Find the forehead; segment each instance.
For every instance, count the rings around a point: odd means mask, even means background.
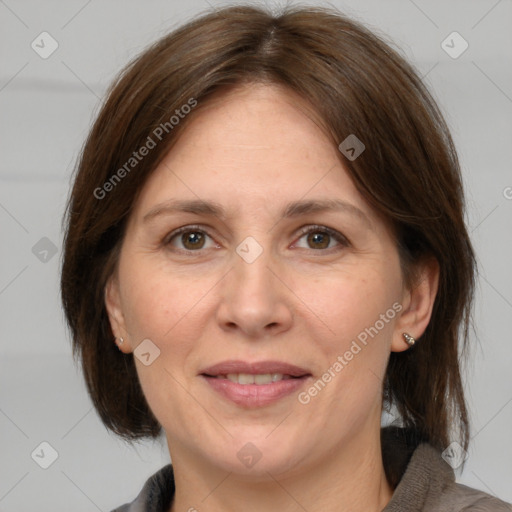
[[[320,125],[318,117],[310,105],[293,92],[278,85],[248,84],[214,96],[198,108],[173,147],[150,177],[139,197],[136,212],[140,218],[160,203],[174,199],[201,200],[215,202],[238,214],[243,214],[246,210],[256,214],[257,210],[283,211],[283,205],[299,199],[316,199],[345,200],[364,210],[369,209],[355,187],[344,167],[338,149]]]

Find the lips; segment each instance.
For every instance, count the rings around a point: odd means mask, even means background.
[[[252,375],[265,374],[281,374],[290,377],[303,377],[312,375],[307,369],[288,363],[277,361],[265,361],[250,363],[239,360],[230,360],[216,364],[201,371],[200,374],[210,377],[225,376],[229,374],[248,374]]]
[[[233,360],[219,363],[203,370],[199,375],[211,389],[224,398],[240,407],[247,408],[264,407],[300,391],[306,384],[312,375],[304,368],[288,363],[277,361],[266,361],[251,363]]]

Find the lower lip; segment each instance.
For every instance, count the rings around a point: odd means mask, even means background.
[[[286,379],[266,384],[248,384],[242,385],[223,378],[212,377],[200,375],[213,389],[226,398],[240,406],[251,408],[262,407],[275,402],[299,390],[309,378],[308,376]]]

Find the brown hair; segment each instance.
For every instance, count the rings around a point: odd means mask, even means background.
[[[212,93],[243,82],[260,82],[284,85],[306,99],[322,121],[335,146],[354,133],[367,147],[354,162],[338,154],[363,197],[394,227],[405,278],[411,284],[416,263],[433,256],[440,265],[440,283],[430,323],[413,349],[391,354],[383,386],[384,403],[396,406],[405,426],[415,431],[418,440],[424,440],[443,450],[451,441],[451,426],[458,427],[458,442],[466,449],[469,442],[469,426],[458,356],[459,334],[466,354],[474,280],[475,259],[464,221],[464,199],[458,160],[448,128],[437,105],[412,67],[385,41],[358,23],[331,9],[286,7],[278,16],[256,7],[242,6],[220,9],[197,18],[157,41],[125,68],[111,88],[83,148],[66,211],[66,229],[61,280],[62,301],[72,336],[74,357],[81,356],[85,380],[93,402],[105,426],[128,441],[146,437],[158,437],[162,428],[148,406],[140,386],[132,354],[125,355],[116,348],[104,303],[104,288],[116,265],[127,219],[147,178],[176,141],[195,111],[174,123],[169,118],[185,105],[204,105]],[[133,154],[165,126],[165,135],[145,157],[132,162]]]

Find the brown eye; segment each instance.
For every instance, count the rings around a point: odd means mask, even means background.
[[[178,252],[198,252],[202,249],[208,249],[207,243],[210,238],[210,243],[214,243],[211,238],[205,231],[194,226],[185,226],[174,231],[163,241],[163,245],[172,247]]]
[[[307,242],[311,245],[313,249],[323,249],[329,246],[330,238],[330,234],[320,232],[310,232],[307,236]]]
[[[196,231],[189,231],[181,234],[181,240],[185,249],[190,250],[199,249],[203,247],[205,241],[203,233]]]
[[[322,226],[313,226],[303,230],[302,235],[299,240],[305,238],[307,247],[299,247],[314,250],[334,249],[334,250],[346,247],[350,245],[347,239],[340,233],[335,230]]]

